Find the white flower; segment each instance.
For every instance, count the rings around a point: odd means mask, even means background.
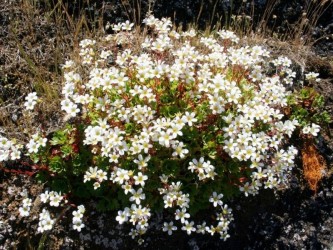
[[[135,163],[138,165],[139,170],[148,166],[148,162],[150,159],[151,158],[149,154],[147,157],[143,158],[144,157],[140,154],[139,156],[138,154],[138,159],[135,159],[134,162]]]
[[[134,23],[131,23],[127,20],[126,22],[121,24],[122,30],[126,31],[130,31],[134,25]]]
[[[311,132],[311,127],[309,126],[305,126],[302,130],[303,134],[310,134]]]
[[[44,147],[46,146],[47,138],[44,138],[39,135],[39,133],[35,133],[37,134],[32,135],[32,137],[26,146],[26,149],[27,147],[29,153],[37,153],[40,147]]]
[[[94,182],[93,186],[95,191],[97,189],[100,187],[100,183],[98,182]]]
[[[85,226],[81,220],[73,220],[73,229],[79,231],[77,232],[81,232],[81,229],[85,227]]]
[[[184,208],[181,210],[177,209],[175,213],[175,219],[177,220],[181,220],[181,223],[185,223],[185,220],[188,218],[190,218],[190,214],[188,213],[186,213],[186,209]]]
[[[170,148],[170,142],[172,139],[172,138],[167,132],[161,131],[160,134],[159,139],[159,143],[164,146],[168,148],[169,146]]]
[[[247,182],[244,184],[245,185],[239,188],[241,192],[244,192],[244,194],[246,197],[250,194],[252,193],[252,187],[249,182]]]
[[[24,207],[20,207],[19,210],[20,216],[24,217],[29,216],[30,212],[30,207],[28,206],[22,206]]]
[[[9,150],[11,146],[11,141],[4,137],[0,137],[0,148],[5,150]]]
[[[149,178],[148,177],[147,175],[143,175],[140,171],[138,174],[138,175],[133,177],[135,181],[135,185],[139,185],[143,186],[145,185],[145,181]]]
[[[32,199],[28,198],[26,198],[22,201],[23,205],[23,206],[28,207],[32,206]]]
[[[83,212],[82,214],[81,211],[77,210],[79,211],[74,211],[72,212],[73,216],[73,220],[81,220],[83,216]]]
[[[189,236],[191,233],[196,231],[195,227],[194,226],[193,227],[194,223],[193,221],[189,223],[188,221],[185,221],[185,224],[182,228],[182,230],[186,231]]]
[[[67,60],[69,61],[66,61],[64,65],[62,65],[62,68],[65,69],[70,69],[74,67],[75,66],[75,62],[71,60]]]
[[[41,221],[41,222],[43,229],[43,231],[46,231],[51,230],[54,224],[55,220],[50,218],[48,218]]]
[[[320,126],[316,124],[312,123],[311,127],[310,132],[313,136],[317,136],[320,130]]]
[[[129,193],[132,189],[132,184],[131,186],[128,182],[124,182],[126,183],[121,186],[123,189],[125,194],[128,194],[128,191]]]
[[[81,48],[86,48],[90,46],[92,46],[97,43],[95,42],[97,41],[89,39],[85,39],[79,42],[81,43],[79,44]]]
[[[112,26],[112,30],[116,32],[120,31],[122,27],[122,25],[120,22],[119,24],[115,24]]]
[[[50,204],[49,202],[50,206],[54,206],[57,207],[59,206],[61,201],[63,200],[63,196],[61,196],[61,193],[58,193],[53,191],[51,192],[50,192],[49,196]]]
[[[170,223],[164,222],[163,227],[162,231],[163,230],[165,233],[167,230],[168,234],[168,235],[172,235],[172,231],[178,230],[177,229],[177,227],[173,225],[173,224],[172,220]]]
[[[189,112],[185,112],[185,115],[182,116],[182,120],[183,122],[189,124],[187,125],[191,126],[194,124],[192,123],[197,121],[196,117],[195,119],[195,114],[194,112],[190,113]]]
[[[185,146],[183,142],[179,142],[178,144],[173,142],[172,147],[174,150],[174,152],[172,154],[173,157],[179,156],[179,158],[184,158],[187,153],[188,155],[189,151],[189,150],[183,147]]]
[[[216,195],[218,194],[215,192],[214,191],[211,197],[210,196],[209,202],[212,202],[214,207],[216,207],[218,205],[222,206],[223,202],[220,200],[223,198],[223,194]]]
[[[105,180],[107,180],[107,172],[106,172],[102,170],[98,170],[97,173],[97,178],[99,182],[101,182]]]
[[[45,193],[40,194],[40,198],[43,203],[47,203],[49,199],[49,192],[47,191],[43,192]]]
[[[125,182],[123,181],[128,181],[130,178],[130,174],[128,170],[123,170],[125,169],[118,168],[116,171],[116,177],[114,178],[114,182],[117,182],[118,184],[122,184]]]
[[[197,232],[198,233],[205,234],[206,232],[206,228],[205,230],[206,226],[206,222],[204,222],[200,225],[197,225],[196,233]]]
[[[15,160],[20,159],[21,155],[21,152],[13,148],[11,153],[10,154],[10,158],[11,160]]]
[[[38,231],[39,232],[43,233],[44,231],[51,230],[54,224],[55,220],[53,219],[51,219],[49,211],[45,209],[43,209],[39,216]]]
[[[118,216],[117,214],[116,220],[120,223],[118,224],[123,224],[123,223],[128,221],[129,213],[128,207],[127,209],[126,209],[123,211],[118,211]]]
[[[80,205],[77,207],[79,212],[83,214],[85,212],[85,208],[84,205]]]
[[[140,189],[137,190],[139,191],[135,191],[133,188],[131,191],[132,195],[129,200],[132,201],[136,201],[134,202],[138,205],[142,202],[140,201],[145,199],[145,194],[141,192],[143,191],[141,187]]]

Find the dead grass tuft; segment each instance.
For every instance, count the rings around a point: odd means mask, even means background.
[[[310,188],[312,190],[316,193],[318,189],[318,184],[323,177],[325,168],[326,168],[326,164],[325,160],[318,152],[318,151],[314,145],[312,140],[308,139],[307,139],[301,152],[302,153],[302,157],[303,173],[305,180],[307,181]]]

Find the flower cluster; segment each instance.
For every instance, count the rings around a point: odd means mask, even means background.
[[[24,105],[27,110],[33,110],[35,105],[36,105],[38,99],[37,94],[36,92],[31,92],[33,93],[29,93],[25,98],[25,102]]]
[[[64,203],[68,203],[66,199],[63,203],[64,198],[61,194],[55,191],[46,191],[40,194],[40,201],[45,204],[46,203],[51,206],[56,207],[61,207]],[[51,213],[44,207],[42,211],[39,215],[38,232],[42,233],[52,229],[56,220],[52,218]],[[73,229],[79,231],[85,226],[83,222],[83,215],[85,211],[85,207],[83,205],[79,205],[76,210],[72,212],[73,217],[72,220],[73,225]],[[19,208],[19,212],[22,217],[30,215],[30,209],[32,205],[32,199],[28,198],[24,198],[22,203],[24,204]]]
[[[311,134],[313,136],[317,136],[320,130],[320,126],[314,123],[312,123],[311,126],[305,126],[302,130],[303,134]]]
[[[22,203],[22,207],[19,208],[19,210],[20,216],[24,217],[29,216],[31,207],[32,205],[32,199],[28,198],[24,198],[26,199],[23,199]]]
[[[13,140],[12,141],[7,139],[7,138],[0,136],[0,162],[5,161],[11,160],[15,160],[20,159],[21,155],[21,151],[20,150],[22,147],[22,145],[18,144]]]
[[[39,215],[38,232],[42,233],[45,231],[51,230],[52,229],[55,222],[55,219],[52,218],[50,213],[45,207]],[[40,194],[40,201],[43,203],[49,203],[50,206],[59,207],[61,204],[62,199],[63,201],[63,197],[60,193],[53,191],[44,191],[46,192]],[[23,201],[23,205],[19,208],[19,212],[21,216],[28,216],[30,213],[30,209],[32,205],[32,200],[29,198],[25,198]]]
[[[305,75],[305,79],[309,81],[313,81],[318,82],[320,81],[320,78],[318,78],[319,74],[320,73],[310,72],[306,74]]]
[[[192,171],[190,172],[197,172],[197,174],[199,178],[199,180],[203,180],[207,178],[210,178],[214,180],[214,176],[216,175],[216,172],[214,172],[215,168],[212,164],[211,166],[210,160],[205,162],[203,157],[201,157],[199,161],[197,159],[193,159],[189,164],[189,165],[188,169]]]
[[[94,189],[95,189],[99,188],[102,181],[107,180],[107,172],[103,171],[104,170],[98,169],[96,166],[95,168],[91,167],[90,167],[86,172],[84,176],[84,182],[86,182],[92,180],[98,180],[93,183]]]
[[[47,142],[47,138],[40,136],[40,134],[39,133],[35,133],[29,141],[27,145],[26,143],[26,148],[28,149],[28,153],[32,154],[33,153],[37,153],[40,147],[45,147]]]
[[[39,218],[38,229],[37,227],[38,232],[43,233],[45,231],[51,230],[52,229],[55,222],[55,219],[52,219],[49,211],[44,208],[40,214],[39,213]]]
[[[132,204],[130,208],[127,207],[123,210],[118,211],[118,215],[116,216],[116,220],[121,224],[128,221],[132,223],[134,227],[129,234],[133,239],[142,235],[147,232],[148,226],[148,221],[151,216],[150,209],[147,207],[142,207],[142,205],[140,205]]]
[[[85,226],[82,220],[83,219],[83,215],[85,211],[85,207],[83,205],[79,205],[81,206],[78,206],[78,209],[72,212],[73,217],[72,221],[73,225],[73,229],[78,231],[78,232],[82,231],[80,230],[85,227]]]
[[[59,207],[60,204],[63,199],[63,197],[60,193],[53,191],[46,191],[40,195],[40,198],[43,203],[49,203],[50,206]]]
[[[227,233],[228,231],[230,222],[233,221],[232,210],[225,204],[224,206],[222,200],[223,194],[216,195],[218,194],[215,191],[209,199],[209,202],[212,202],[214,207],[218,207],[218,204],[222,211],[216,214],[218,223],[217,226],[208,226],[205,221],[201,224],[195,225],[194,221],[189,221],[190,215],[187,211],[190,202],[189,195],[184,193],[180,190],[182,185],[180,181],[176,183],[172,182],[170,185],[166,185],[166,188],[159,188],[160,193],[164,195],[163,197],[165,208],[179,206],[179,209],[176,209],[175,214],[175,220],[180,222],[182,225],[181,229],[189,235],[193,232],[203,234],[208,233],[212,235],[216,233],[220,234],[220,239],[225,240],[231,236]],[[165,222],[163,226],[163,231],[167,231],[170,236],[173,231],[177,230],[177,226],[175,226],[173,221],[169,222],[170,223]],[[160,176],[161,180],[166,184],[168,177],[164,176]]]

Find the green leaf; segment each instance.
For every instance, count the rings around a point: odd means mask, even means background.
[[[163,212],[164,208],[164,203],[157,193],[146,193],[146,198],[150,208],[154,211],[159,212]]]
[[[49,165],[50,170],[57,173],[60,173],[64,171],[65,165],[61,157],[59,156],[52,156],[54,157],[50,158]]]
[[[180,169],[179,168],[179,164],[178,160],[173,160],[167,159],[165,160],[164,160],[162,164],[163,172],[163,173],[167,175],[172,174],[176,176]]]
[[[216,140],[217,144],[224,144],[225,139],[223,135],[224,134],[219,134],[216,136]]]
[[[70,145],[65,145],[60,148],[62,153],[62,157],[64,158],[72,154],[73,152],[72,146]]]
[[[64,193],[68,193],[69,191],[69,186],[67,180],[62,178],[56,178],[58,179],[53,179],[51,182],[51,186],[52,190],[63,193],[64,195]]]
[[[81,198],[89,198],[91,195],[90,189],[86,186],[89,185],[82,182],[79,182],[75,184],[78,185],[74,188],[73,192],[74,196]]]
[[[145,188],[149,190],[156,190],[160,187],[161,187],[160,181],[154,180],[149,180],[146,185]]]
[[[133,123],[126,123],[125,126],[125,130],[127,134],[130,134],[134,131],[135,127]]]
[[[312,118],[312,121],[318,124],[327,123],[327,124],[331,122],[331,117],[328,113],[327,111],[322,111],[324,112],[314,114]]]
[[[325,100],[323,96],[321,95],[317,95],[319,96],[316,96],[312,104],[312,107],[315,108],[322,108],[324,106],[325,102]]]
[[[62,145],[66,143],[67,139],[67,132],[63,131],[64,130],[60,130],[55,132],[54,133],[53,137],[50,142],[52,146],[53,145]]]
[[[72,160],[72,173],[77,176],[83,173],[87,170],[87,159],[86,159],[84,154],[76,154]]]
[[[38,153],[34,153],[30,155],[31,160],[35,163],[38,163],[40,159],[40,155]]]
[[[114,211],[119,209],[120,207],[119,202],[115,199],[111,199],[103,198],[97,203],[97,207],[96,207],[98,211],[103,212]]]
[[[39,183],[43,183],[47,181],[48,177],[48,175],[45,171],[41,171],[37,173],[35,177],[36,179]]]

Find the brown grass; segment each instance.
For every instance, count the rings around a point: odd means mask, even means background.
[[[310,188],[312,190],[316,193],[318,189],[318,184],[323,177],[323,174],[326,167],[326,163],[324,159],[318,152],[318,151],[314,145],[312,140],[308,139],[307,139],[301,152],[302,156],[303,174],[306,181],[307,181]]]
[[[314,40],[312,37],[312,33],[317,24],[319,19],[329,7],[333,4],[333,0],[320,0],[304,1],[303,5],[304,9],[296,21],[292,22],[288,20],[283,20],[281,24],[276,23],[278,19],[280,19],[277,7],[280,1],[274,0],[268,0],[262,13],[262,14],[257,15],[254,1],[252,1],[250,13],[248,15],[242,12],[238,11],[238,13],[232,13],[230,24],[228,23],[223,26],[233,30],[242,37],[247,37],[254,36],[263,40],[268,39],[278,40],[280,42],[285,42],[294,47],[311,46],[319,40],[329,37],[329,34]],[[259,16],[259,20],[255,21],[255,16]],[[283,26],[285,30],[278,30]],[[242,5],[241,7],[238,9],[242,9]]]
[[[78,45],[79,41],[85,37],[94,37],[99,32],[103,32],[101,19],[91,20],[82,9],[78,14],[69,13],[67,7],[62,0],[47,0],[43,1],[27,0],[14,0],[12,1],[0,1],[0,14],[6,22],[0,27],[0,79],[0,120],[1,132],[11,139],[13,137],[24,141],[29,134],[34,133],[37,128],[50,132],[57,128],[61,124],[60,99],[60,93],[62,78],[61,64],[71,56],[72,52]],[[23,105],[25,96],[32,91],[36,91],[41,101],[36,107],[35,112],[25,112]]]

